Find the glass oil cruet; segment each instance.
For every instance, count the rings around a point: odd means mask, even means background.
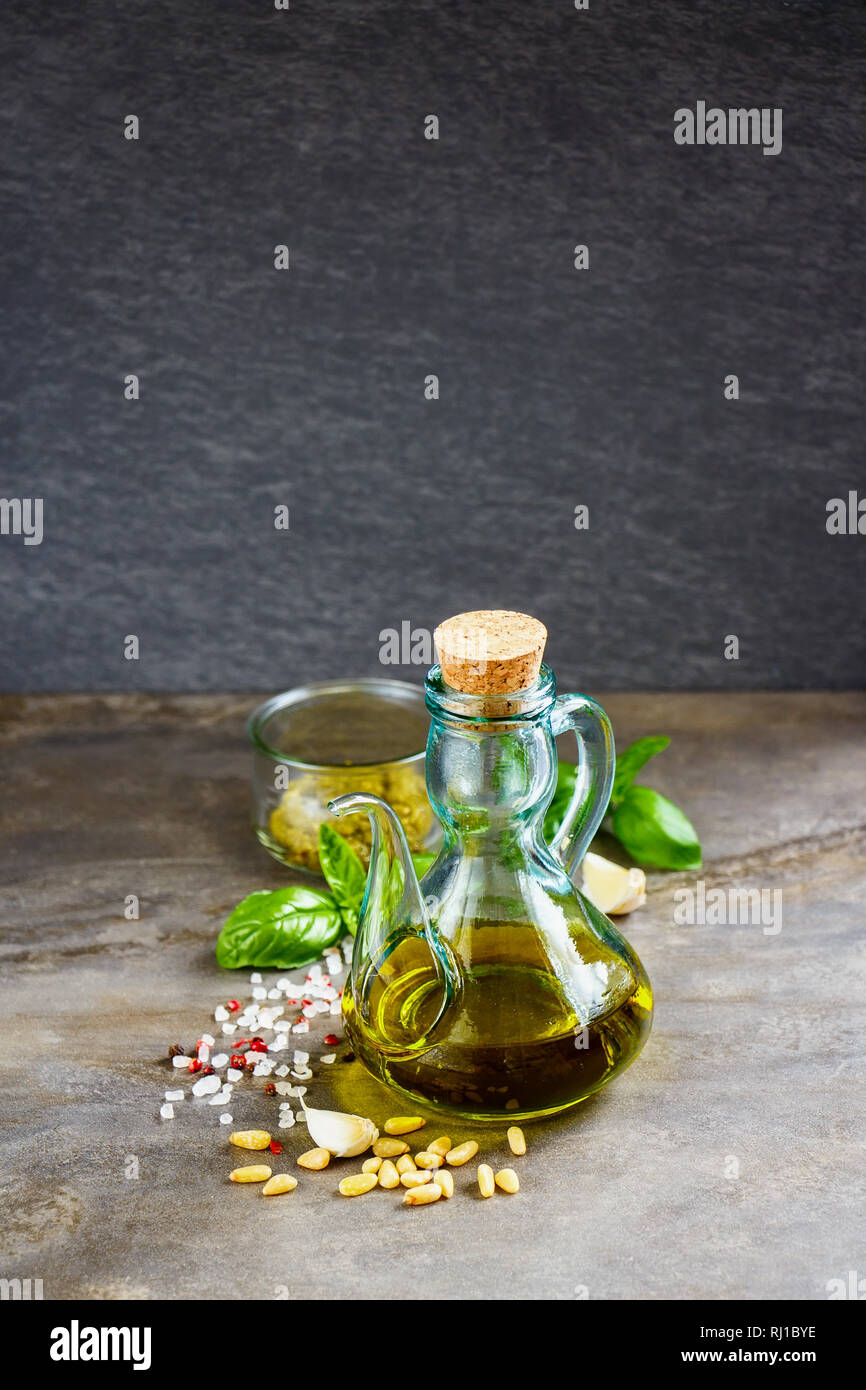
[[[463,613],[435,630],[440,664],[428,673],[425,689],[431,719],[426,758],[427,792],[444,832],[442,849],[419,885],[400,820],[386,802],[370,794],[343,795],[330,804],[336,816],[364,810],[373,822],[371,862],[343,1007],[347,1039],[369,1072],[418,1100],[478,1119],[528,1119],[556,1113],[582,1101],[631,1064],[648,1038],[652,1017],[651,985],[639,959],[608,918],[575,888],[572,877],[605,812],[613,776],[614,754],[611,726],[602,708],[582,694],[556,695],[554,673],[541,662],[547,630],[531,616],[504,611]],[[573,800],[552,844],[544,844],[541,826],[555,786],[557,762],[555,736],[569,729],[577,736],[579,767]]]

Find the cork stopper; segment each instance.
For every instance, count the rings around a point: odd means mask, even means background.
[[[543,624],[526,614],[504,610],[479,610],[456,615],[440,625],[434,632],[434,639],[444,680],[452,689],[472,695],[499,695],[521,691],[534,684],[538,677],[548,632]]]

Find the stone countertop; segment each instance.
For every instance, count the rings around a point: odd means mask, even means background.
[[[404,1209],[391,1193],[348,1202],[335,1194],[338,1164],[273,1202],[226,1180],[238,1158],[207,1102],[183,1101],[172,1123],[157,1118],[164,1090],[179,1081],[164,1057],[170,1042],[189,1043],[210,1027],[215,1004],[249,992],[248,972],[220,972],[212,948],[223,917],[246,892],[288,881],[251,836],[247,816],[248,757],[242,723],[257,696],[52,696],[0,698],[3,889],[0,987],[2,1107],[0,1275],[42,1278],[45,1298],[580,1298],[827,1298],[827,1281],[866,1270],[865,1239],[853,1216],[863,1201],[864,791],[866,784],[866,694],[602,695],[621,746],[644,733],[668,732],[673,741],[643,778],[686,808],[705,845],[705,887],[782,889],[783,925],[678,926],[672,894],[697,876],[652,874],[646,907],[622,921],[656,988],[656,1024],[644,1052],[629,1072],[569,1115],[530,1126],[520,1196],[484,1202],[461,1193],[475,1171],[458,1173],[458,1199],[423,1210]],[[383,1118],[405,1108],[351,1063],[316,1069],[309,1099]],[[236,1127],[276,1127],[276,1102],[250,1080],[231,1103]],[[305,1145],[301,1126],[285,1132],[281,1171]],[[507,1159],[503,1129],[479,1136],[494,1162]],[[303,1042],[315,1058],[336,1020],[324,1018]],[[435,1127],[466,1138],[474,1129],[450,1118]],[[141,897],[140,921],[122,915],[128,894]]]

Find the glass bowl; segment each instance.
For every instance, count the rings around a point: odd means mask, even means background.
[[[424,852],[435,847],[442,833],[427,799],[425,777],[425,747],[429,722],[423,688],[394,680],[376,678],[312,683],[280,694],[258,706],[250,716],[246,728],[253,749],[252,816],[256,836],[273,857],[290,867],[319,873],[318,826],[325,820],[350,843],[366,865],[369,859],[371,829],[367,815],[359,815],[339,822],[327,811],[327,803],[339,794],[362,791],[378,795],[390,803],[401,818],[412,852]]]

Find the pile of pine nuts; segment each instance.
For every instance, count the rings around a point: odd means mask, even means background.
[[[338,1185],[339,1194],[348,1197],[362,1196],[377,1187],[389,1190],[404,1187],[403,1205],[424,1206],[454,1195],[455,1188],[451,1169],[465,1165],[479,1153],[479,1144],[471,1139],[454,1146],[448,1134],[441,1136],[413,1155],[409,1153],[410,1146],[401,1136],[416,1132],[425,1126],[426,1120],[417,1116],[399,1116],[388,1119],[384,1126],[385,1134],[372,1143],[372,1156],[364,1161],[360,1172],[343,1178]],[[236,1182],[264,1182],[263,1195],[277,1195],[293,1190],[297,1185],[297,1179],[287,1174],[272,1176],[269,1165],[257,1164],[234,1170],[229,1177]],[[496,1189],[511,1196],[520,1191],[518,1174],[510,1166],[496,1172],[486,1162],[477,1167],[478,1190],[482,1198],[492,1197]],[[264,1149],[271,1140],[266,1131],[243,1131],[230,1135],[231,1142],[242,1148]],[[316,1148],[298,1156],[297,1164],[309,1170],[322,1170],[330,1164],[331,1154],[326,1148]],[[512,1153],[520,1157],[527,1152],[524,1132],[516,1125],[507,1130],[507,1140]]]

